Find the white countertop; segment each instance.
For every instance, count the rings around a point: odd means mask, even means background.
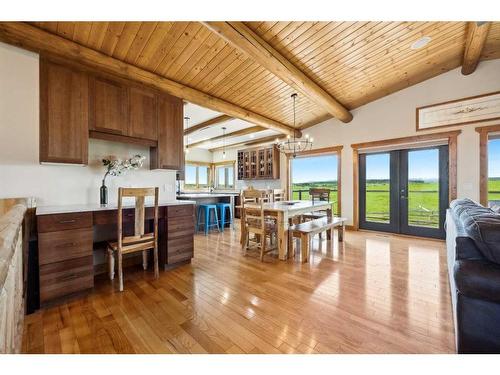
[[[95,204],[80,204],[78,205],[71,205],[49,206],[40,206],[36,208],[36,215],[43,215],[63,213],[85,212],[94,211],[100,211],[113,210],[117,209],[117,204],[109,204],[105,205]],[[157,204],[160,206],[172,206],[177,205],[196,204],[196,201],[184,200],[173,200],[171,201],[161,201]],[[132,208],[136,207],[132,204],[123,205],[123,208]],[[145,206],[148,207],[152,207],[154,203],[146,203]]]
[[[182,193],[178,196],[179,198],[196,199],[218,198],[223,197],[232,197],[237,196],[240,194],[235,192],[236,193]]]

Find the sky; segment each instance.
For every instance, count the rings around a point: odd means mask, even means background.
[[[500,177],[500,139],[494,139],[489,141],[488,146],[488,177]]]
[[[297,158],[292,160],[292,172],[293,182],[296,183],[316,181],[337,181],[337,155],[329,155],[327,156],[321,156],[302,158]]]

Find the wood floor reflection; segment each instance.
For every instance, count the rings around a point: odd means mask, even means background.
[[[42,310],[26,318],[23,351],[30,353],[428,353],[448,353],[454,351],[453,325],[446,266],[444,242],[429,240],[419,240],[365,232],[347,232],[344,243],[314,240],[314,249],[309,263],[302,264],[298,261],[281,262],[271,253],[262,264],[256,255],[242,256],[236,231],[227,230],[222,234],[197,235],[195,239],[195,257],[191,264],[161,274],[160,280],[154,280],[152,272],[144,272],[137,268],[125,270],[125,290],[122,294],[105,277],[97,279],[95,289],[90,295],[53,308]]]

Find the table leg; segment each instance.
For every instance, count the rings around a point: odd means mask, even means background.
[[[339,242],[343,242],[345,233],[345,226],[346,225],[342,224],[339,229],[338,234],[338,238]]]
[[[286,260],[288,255],[288,225],[286,215],[282,212],[277,212],[277,218],[278,244],[279,260]]]

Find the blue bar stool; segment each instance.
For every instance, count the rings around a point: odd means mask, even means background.
[[[233,223],[233,219],[232,208],[230,203],[216,203],[217,208],[220,212],[220,227],[223,232],[226,224],[229,223],[231,226]],[[226,212],[228,208],[229,210],[228,220],[226,222]]]
[[[220,231],[218,215],[217,210],[217,206],[214,204],[200,204],[198,208],[198,216],[196,226],[196,231],[198,232],[200,224],[204,226],[205,235],[207,235],[210,228],[215,226]],[[210,220],[210,214],[213,209],[213,220]],[[204,213],[203,222],[202,219],[202,213]]]

